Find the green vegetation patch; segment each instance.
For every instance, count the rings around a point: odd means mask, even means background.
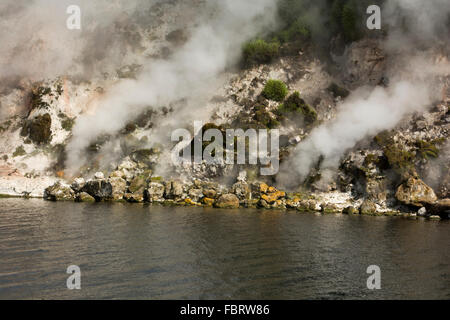
[[[284,100],[288,93],[288,91],[287,87],[285,83],[279,80],[276,80],[270,79],[266,84],[262,92],[262,95],[266,98],[270,100],[272,100],[280,102]]]
[[[247,68],[255,65],[264,64],[270,63],[274,58],[278,56],[280,45],[278,41],[267,42],[262,39],[257,39],[246,43],[243,47],[243,54],[244,64]]]

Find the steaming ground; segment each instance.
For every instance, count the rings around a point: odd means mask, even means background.
[[[0,171],[5,178],[0,183],[0,193],[23,194],[32,189],[32,195],[41,193],[52,182],[62,177],[70,178],[83,172],[93,175],[92,167],[109,173],[121,164],[129,140],[143,149],[164,146],[153,175],[173,177],[210,179],[210,169],[178,168],[174,172],[168,157],[170,133],[177,128],[191,126],[194,120],[225,124],[249,113],[249,101],[256,101],[268,79],[278,79],[286,82],[290,92],[299,91],[306,102],[316,108],[320,125],[308,132],[301,122],[284,124],[279,130],[292,141],[282,163],[281,171],[276,178],[277,186],[295,190],[318,169],[321,178],[313,184],[316,191],[336,191],[320,195],[332,203],[348,204],[353,195],[349,192],[338,193],[334,182],[340,179],[342,162],[348,157],[355,159],[382,152],[371,145],[372,138],[384,130],[405,128],[404,137],[396,136],[411,152],[416,152],[410,141],[420,139],[443,139],[448,137],[446,114],[448,108],[449,46],[448,31],[445,27],[450,11],[450,4],[446,1],[389,1],[383,11],[383,21],[390,31],[388,36],[367,37],[350,45],[341,53],[331,53],[338,71],[330,71],[327,64],[307,48],[294,55],[278,59],[269,65],[263,65],[244,70],[238,68],[242,43],[277,27],[276,0],[249,1],[218,1],[155,1],[69,1],[82,7],[82,31],[69,31],[65,27],[67,1],[59,1],[52,13],[45,9],[47,2],[38,0],[27,6],[7,0],[0,4],[1,25],[0,36],[4,43],[0,49],[0,65],[3,71],[0,80],[1,155],[4,163]],[[30,143],[20,134],[24,121],[43,116],[47,111],[51,117],[51,140],[44,146]],[[438,159],[420,168],[425,178],[435,189],[441,188],[436,175],[445,175],[444,165],[448,160],[448,152],[442,152]],[[315,3],[309,19],[318,23],[312,26],[312,35],[322,41],[327,39],[320,12],[326,1]],[[30,110],[30,92],[39,85],[52,89],[43,99],[50,106],[44,110]],[[150,125],[125,135],[126,127],[151,109],[153,113]],[[333,82],[352,90],[351,95],[345,99],[333,96],[328,89]],[[235,182],[238,172],[213,168],[231,183]],[[34,183],[33,187],[19,188],[11,180],[23,177]],[[98,146],[98,153],[94,158],[85,151],[95,146],[100,137],[108,137],[107,142]],[[431,118],[423,129],[418,129],[416,118],[423,115]],[[267,109],[273,115],[279,104],[269,100]],[[21,29],[21,34],[14,34],[12,24]],[[73,120],[73,127],[66,129],[67,119]],[[387,211],[385,199],[380,202]]]

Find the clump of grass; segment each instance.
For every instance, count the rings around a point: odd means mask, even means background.
[[[283,101],[286,96],[287,96],[288,92],[287,85],[286,87],[285,83],[279,80],[275,80],[271,79],[266,84],[262,92],[262,95],[266,98],[270,100],[278,101],[279,102]]]
[[[244,63],[246,67],[250,67],[255,65],[264,64],[270,63],[274,58],[278,56],[280,44],[276,41],[268,42],[262,39],[257,39],[249,42],[244,45],[243,50],[243,55]]]
[[[304,117],[306,124],[310,124],[314,123],[317,119],[317,114],[316,110],[305,102],[300,96],[299,92],[296,91],[291,95],[287,98],[285,102],[279,106],[278,110],[280,114],[296,113],[300,114]]]

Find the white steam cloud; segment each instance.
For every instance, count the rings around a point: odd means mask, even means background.
[[[289,187],[298,186],[306,179],[311,169],[321,161],[321,168],[328,172],[337,168],[343,155],[365,138],[372,137],[381,131],[393,128],[407,115],[417,111],[424,110],[439,99],[440,89],[436,77],[450,75],[450,64],[444,59],[436,64],[437,48],[441,45],[448,49],[450,42],[448,37],[450,2],[445,0],[431,1],[398,0],[388,1],[383,11],[384,22],[390,26],[390,36],[381,43],[384,49],[387,68],[386,72],[390,79],[389,88],[377,87],[373,89],[368,88],[356,90],[339,108],[339,112],[335,119],[314,129],[307,138],[298,145],[288,161],[284,163],[277,179],[280,184]],[[406,20],[407,28],[401,28]],[[426,48],[421,50],[420,45]]]
[[[84,161],[83,156],[85,148],[100,134],[113,134],[120,130],[128,122],[149,106],[157,107],[166,106],[181,99],[185,100],[185,107],[175,111],[176,119],[200,119],[205,97],[212,97],[219,77],[224,70],[240,58],[241,44],[275,21],[276,11],[276,4],[274,0],[213,0],[198,8],[198,13],[201,23],[193,28],[190,37],[182,47],[166,60],[145,60],[143,69],[136,80],[124,80],[111,87],[98,105],[94,113],[81,116],[78,120],[73,130],[73,138],[68,146],[68,168],[79,166]]]

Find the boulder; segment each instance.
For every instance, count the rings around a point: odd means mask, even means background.
[[[85,192],[82,192],[77,195],[76,200],[78,202],[94,202],[96,201],[94,197],[90,196],[89,194]]]
[[[418,207],[422,207],[423,205],[436,203],[437,197],[435,193],[432,188],[427,185],[421,180],[417,178],[410,177],[406,182],[399,186],[395,195],[397,200],[404,204]]]
[[[427,211],[425,207],[423,207],[419,209],[417,213],[419,217],[420,216],[425,216],[427,213]]]
[[[69,185],[64,184],[60,182],[58,182],[53,185],[45,189],[44,194],[44,199],[52,201],[71,201],[75,200],[75,193]]]
[[[124,200],[123,199],[123,195],[126,193],[127,189],[127,182],[123,179],[119,177],[110,177],[109,180],[110,185],[111,183],[112,189],[112,199],[116,201]]]
[[[225,194],[221,196],[220,196],[216,202],[215,202],[214,206],[218,208],[239,208],[239,200],[237,196],[233,194]]]
[[[79,192],[83,188],[85,184],[85,180],[82,178],[77,178],[72,182],[71,187],[75,192]]]
[[[151,182],[148,188],[145,193],[145,197],[147,201],[152,202],[156,201],[160,201],[164,199],[164,192],[165,188],[163,184],[156,182]]]
[[[98,201],[103,200],[108,200],[112,198],[112,187],[111,183],[105,180],[88,180],[82,190],[82,191],[87,193],[93,197]]]

